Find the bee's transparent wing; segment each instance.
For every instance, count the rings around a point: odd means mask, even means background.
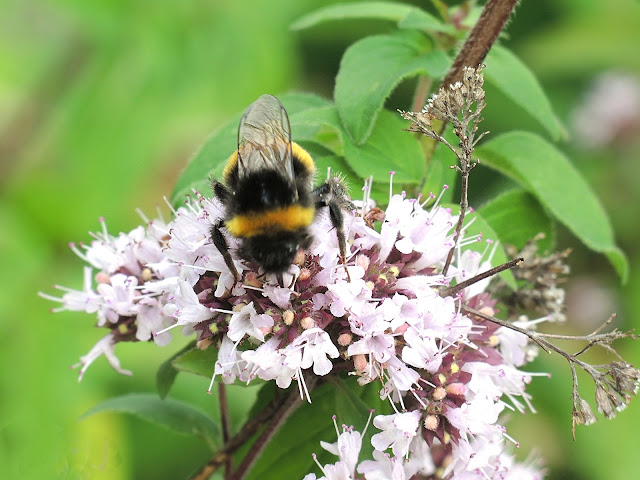
[[[266,94],[261,96],[247,108],[240,122],[238,133],[238,172],[240,177],[266,169],[275,169],[291,182],[292,186],[295,185],[291,148],[291,132],[289,120],[285,109],[276,97]]]

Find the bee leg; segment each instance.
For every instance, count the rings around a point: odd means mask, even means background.
[[[313,192],[317,196],[316,207],[328,206],[329,210],[329,214],[331,222],[336,231],[339,245],[341,261],[344,266],[348,281],[351,281],[349,273],[346,267],[346,239],[343,227],[343,216],[342,209],[353,210],[355,207],[347,195],[345,187],[342,181],[336,177],[327,180]]]
[[[331,222],[336,231],[339,245],[341,261],[345,269],[348,282],[351,282],[349,272],[346,266],[346,240],[343,228],[343,217],[342,210],[336,202],[332,201],[328,205]]]
[[[216,179],[212,177],[211,181],[212,187],[215,197],[219,199],[226,206],[231,197],[231,194],[226,186]]]
[[[284,286],[283,274],[280,272],[276,274],[276,276],[277,280],[280,287],[283,288]]]
[[[233,262],[233,260],[229,252],[229,249],[227,241],[221,229],[224,225],[224,220],[219,220],[212,226],[211,233],[212,241],[222,256],[227,266],[234,277],[235,283],[239,282],[241,278]]]

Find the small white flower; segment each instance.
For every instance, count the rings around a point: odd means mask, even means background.
[[[146,297],[138,302],[137,315],[137,323],[136,338],[141,341],[146,341],[152,338],[157,345],[163,346],[169,344],[172,338],[169,332],[161,333],[153,336],[153,332],[157,332],[174,323],[172,319],[163,314],[162,309],[163,307],[156,297]]]
[[[420,331],[414,327],[409,327],[404,334],[404,338],[407,344],[402,350],[402,360],[408,364],[418,368],[424,369],[431,373],[437,372],[442,362],[443,353],[438,347],[435,339],[426,335],[422,335]]]
[[[347,471],[352,478],[355,474],[355,470],[362,445],[362,435],[357,431],[346,429],[338,436],[337,442],[331,444],[321,441],[320,443],[323,448],[333,454],[339,457],[341,462],[343,462],[347,469]]]
[[[418,473],[421,477],[427,477],[435,472],[435,467],[431,453],[430,447],[421,435],[416,435],[409,446],[409,459],[405,466],[405,470],[408,478],[411,478]]]
[[[234,313],[231,318],[229,325],[228,337],[235,342],[239,341],[246,335],[255,338],[261,342],[264,342],[264,334],[261,329],[273,326],[274,322],[272,317],[266,314],[257,314],[253,303],[245,305],[240,311]]]
[[[215,365],[214,376],[221,375],[224,383],[227,384],[235,383],[236,378],[242,378],[243,374],[246,370],[247,363],[241,356],[241,352],[238,351],[235,345],[228,337],[224,337],[218,354],[218,359]]]
[[[403,457],[407,455],[410,443],[416,434],[418,429],[421,416],[420,411],[416,410],[405,413],[399,413],[391,415],[379,415],[374,418],[373,424],[383,432],[373,435],[371,442],[376,450],[383,451],[391,446],[394,456]]]
[[[163,309],[164,314],[175,319],[179,325],[195,324],[210,319],[213,315],[211,311],[201,304],[190,283],[184,279],[178,280],[178,289],[175,294],[172,302],[165,305]]]
[[[396,329],[405,323],[410,323],[421,316],[418,299],[409,299],[407,296],[396,293],[392,296],[394,297],[384,299],[381,305],[383,318],[390,323],[392,331]]]
[[[402,458],[397,456],[391,457],[387,454],[381,451],[375,450],[373,453],[374,460],[366,460],[360,463],[358,467],[358,472],[364,475],[366,480],[407,480],[408,478],[405,472]]]
[[[132,276],[128,276],[121,274],[116,274],[111,276],[110,283],[98,283],[97,290],[102,297],[102,303],[98,311],[98,316],[99,320],[98,325],[103,326],[106,322],[115,323],[119,320],[120,316],[132,316],[137,314],[137,307],[136,302],[138,279]]]
[[[385,362],[386,371],[390,380],[385,385],[385,394],[394,393],[403,394],[411,389],[414,385],[418,385],[418,381],[420,377],[419,373],[409,367],[394,355],[389,360]]]
[[[371,316],[364,317],[365,321],[371,320],[370,324],[377,324],[371,328],[363,328],[362,330],[367,330],[362,334],[365,335],[361,339],[349,346],[347,351],[349,356],[360,355],[370,355],[380,363],[385,363],[392,357],[394,350],[395,342],[392,334],[388,333],[384,333],[384,329],[378,328],[381,320]],[[363,323],[365,327],[369,327],[369,323]],[[352,327],[352,331],[357,329]]]
[[[128,375],[132,375],[132,372],[121,368],[119,359],[114,354],[115,339],[112,333],[109,333],[97,342],[90,351],[90,352],[80,358],[80,363],[73,367],[81,366],[78,380],[81,381],[88,367],[98,358],[103,355],[104,355],[114,370],[121,374]]]
[[[320,328],[312,328],[305,331],[291,343],[290,349],[301,348],[303,350],[301,368],[306,369],[313,366],[313,370],[316,375],[324,376],[330,372],[332,368],[332,364],[329,358],[337,358],[339,354],[338,350],[331,340],[328,334]]]

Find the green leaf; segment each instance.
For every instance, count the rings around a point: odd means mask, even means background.
[[[426,32],[439,32],[454,35],[459,32],[451,25],[443,23],[441,20],[423,10],[416,8],[409,11],[398,23],[398,28],[420,30]]]
[[[495,248],[491,262],[492,267],[502,265],[510,260],[507,256],[504,249],[504,245],[498,235],[487,221],[478,211],[471,212],[467,211],[464,222],[464,237],[468,238],[475,235],[481,235],[482,242],[474,242],[465,247],[464,250],[469,249],[481,253],[487,252],[487,256],[494,247],[487,248],[487,240],[493,241],[495,246],[496,241],[501,243]],[[509,287],[515,290],[517,286],[514,276],[510,270],[505,270],[499,274]],[[451,208],[453,214],[457,216],[460,210],[460,206],[456,204],[443,204],[443,206]]]
[[[544,233],[546,237],[537,242],[539,252],[543,253],[551,250],[555,242],[555,233],[552,221],[538,201],[531,195],[524,190],[516,189],[502,194],[492,199],[477,210],[491,226],[497,234],[503,245],[512,245],[521,251],[525,244],[539,233]]]
[[[142,419],[183,435],[195,435],[205,440],[212,451],[221,447],[219,426],[208,416],[201,411],[187,404],[171,399],[161,399],[153,394],[129,394],[107,400],[95,406],[82,415],[81,420],[99,412],[119,412],[132,414]]]
[[[179,372],[172,364],[173,360],[195,347],[195,342],[190,342],[190,343],[177,352],[164,362],[160,366],[156,374],[156,387],[161,398],[165,398],[168,394]]]
[[[353,3],[330,5],[309,13],[295,21],[290,28],[294,30],[303,30],[327,21],[353,19],[384,20],[396,22],[400,28],[422,30],[426,32],[438,32],[452,34],[456,34],[456,29],[451,25],[446,24],[436,17],[417,7],[401,3],[389,2],[359,2]]]
[[[232,119],[210,135],[195,155],[191,158],[175,184],[170,203],[177,206],[182,204],[187,196],[192,194],[192,190],[198,190],[206,196],[211,191],[210,182],[211,176],[222,171],[229,157],[237,147],[237,137],[238,125],[242,114],[236,114]]]
[[[331,168],[331,175],[338,175],[344,179],[352,195],[358,199],[359,192],[363,185],[363,181],[351,169],[343,157],[335,156],[322,156],[313,158],[316,165],[318,174],[318,179],[325,179],[329,168]]]
[[[534,74],[520,59],[507,49],[499,45],[494,45],[487,56],[485,63],[487,67],[484,72],[486,80],[495,86],[506,96],[528,113],[545,128],[554,140],[558,140],[567,136],[565,131],[554,114],[551,104]]]
[[[415,139],[403,130],[407,124],[399,116],[385,110],[381,111],[377,122],[367,142],[363,145],[355,145],[345,133],[335,107],[314,108],[291,117],[292,129],[294,124],[299,131],[311,132],[313,126],[323,126],[332,131],[331,141],[325,142],[318,140],[317,135],[302,140],[317,141],[340,156],[344,156],[347,163],[360,179],[374,175],[374,182],[387,183],[390,169],[395,171],[394,182],[414,185],[420,182],[424,168],[421,149]]]
[[[218,356],[218,349],[210,347],[205,350],[201,350],[197,348],[193,348],[178,356],[171,362],[173,367],[177,370],[195,374],[208,378],[211,378],[214,372],[215,366]]]
[[[355,382],[351,378],[345,377],[330,377],[329,381],[335,390],[336,411],[337,421],[338,425],[346,424],[353,427],[362,433],[365,426],[369,418],[369,414],[370,410],[375,410],[376,415],[391,413],[389,404],[387,401],[380,399],[379,392],[380,387],[374,383],[362,386]],[[369,428],[365,434],[362,441],[362,448],[360,454],[360,459],[370,459],[374,449],[370,442],[371,436],[376,433],[375,429]]]
[[[345,129],[356,144],[360,145],[366,141],[388,96],[401,81],[409,77],[421,74],[437,77],[441,76],[449,62],[442,52],[431,52],[429,43],[424,36],[416,32],[405,31],[390,35],[380,35],[367,37],[351,45],[343,55],[335,83],[334,98]]]
[[[330,151],[339,156],[344,156],[344,138],[346,134],[343,129],[335,105],[330,105],[325,107],[313,108],[290,116],[291,127],[297,141],[305,142],[306,141],[318,143]]]
[[[373,174],[374,182],[387,183],[390,171],[395,171],[394,182],[413,185],[419,184],[424,174],[425,166],[421,148],[413,136],[404,131],[407,125],[397,114],[382,110],[367,142],[363,145],[355,145],[349,138],[344,139],[345,158],[350,167],[362,178],[367,178]]]
[[[390,2],[358,2],[356,3],[337,4],[324,7],[304,15],[293,23],[290,28],[293,30],[302,30],[324,22],[335,20],[354,19],[371,19],[386,20],[398,22],[417,8],[412,6],[400,3]]]
[[[172,204],[179,205],[184,201],[185,196],[191,194],[193,189],[199,190],[207,196],[210,191],[210,177],[219,175],[226,164],[229,157],[237,147],[237,139],[238,125],[243,113],[238,113],[228,122],[212,133],[199,150],[192,158],[176,183],[171,199]],[[289,93],[279,97],[285,108],[290,116],[307,109],[323,107],[331,102],[316,95],[299,93]],[[294,142],[296,132],[294,130]]]
[[[540,202],[554,217],[571,231],[590,249],[605,254],[615,268],[623,283],[628,279],[628,262],[623,252],[616,246],[613,232],[606,213],[592,190],[579,173],[562,153],[542,138],[534,134],[526,132],[511,132],[499,136],[483,144],[476,152],[485,164],[516,180]]]
[[[314,108],[318,108],[328,106],[332,104],[331,100],[325,98],[312,93],[296,92],[282,94],[279,98],[286,110],[289,116],[293,115],[306,110]],[[295,137],[293,139],[295,142]]]

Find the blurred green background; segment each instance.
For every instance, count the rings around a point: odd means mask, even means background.
[[[128,231],[140,223],[137,206],[151,217],[170,191],[182,168],[212,130],[264,92],[309,91],[330,97],[342,52],[354,39],[391,28],[383,22],[345,22],[322,25],[305,32],[290,32],[287,25],[302,14],[328,3],[318,0],[221,1],[147,0],[6,0],[0,4],[0,328],[0,477],[5,478],[123,479],[184,478],[210,456],[205,446],[195,438],[181,437],[125,415],[101,414],[79,422],[78,417],[97,402],[121,393],[153,391],[156,367],[184,344],[182,340],[162,349],[150,344],[122,344],[116,349],[124,367],[134,371],[133,378],[116,375],[102,358],[92,366],[81,384],[68,368],[102,336],[91,317],[77,313],[48,313],[53,304],[36,296],[37,291],[52,293],[51,284],[81,287],[82,263],[66,248],[69,241],[90,241],[89,230],[98,230],[98,217],[105,216],[110,232]],[[640,2],[628,0],[523,0],[503,40],[536,72],[568,130],[595,81],[603,72],[616,72],[640,86]],[[640,269],[638,216],[640,165],[640,133],[637,115],[609,140],[596,144],[577,134],[559,148],[567,152],[601,198],[631,264],[631,280],[623,287],[604,258],[585,251],[567,232],[559,231],[559,247],[575,248],[569,262],[574,272],[568,284],[572,332],[588,333],[612,311],[618,312],[617,327],[630,330],[640,322]],[[570,435],[570,371],[559,358],[543,358],[529,368],[553,373],[552,379],[535,378],[530,388],[539,414],[513,415],[508,432],[520,441],[522,459],[534,448],[547,460],[551,479],[634,479],[640,469],[637,434],[640,429],[640,401],[635,401],[614,420],[579,429],[575,444]],[[216,415],[215,397],[206,395],[207,380],[181,375],[172,394]],[[496,93],[488,91],[487,127],[494,133],[513,128],[513,119],[524,116]],[[414,82],[408,81],[389,99],[389,108],[408,108]],[[239,419],[252,394],[238,387],[234,394],[234,418]],[[627,340],[618,347],[628,361],[640,363],[638,344]],[[597,130],[610,127],[606,118],[592,114],[587,124]],[[583,396],[592,399],[592,385],[583,378]]]

